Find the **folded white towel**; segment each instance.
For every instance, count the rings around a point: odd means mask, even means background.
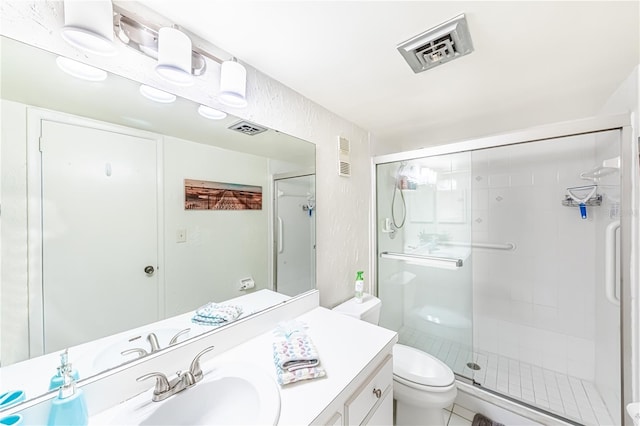
[[[274,352],[274,360],[281,369],[291,371],[302,368],[309,367],[313,367],[319,365],[319,358],[315,348],[308,336],[299,334],[289,339],[274,342],[273,346]]]
[[[243,311],[241,306],[224,304],[219,304],[211,302],[198,309],[195,313],[191,320],[195,323],[205,325],[219,326],[235,320],[241,315]]]
[[[298,328],[289,338],[281,338],[273,342],[273,352],[274,364],[276,368],[277,380],[279,384],[284,385],[298,381],[323,377],[326,375],[324,368],[320,366],[320,360],[316,349],[309,336]],[[278,332],[278,333],[281,337],[283,333]]]
[[[324,377],[326,374],[325,370],[319,366],[315,366],[317,367],[304,368],[293,371],[286,371],[277,368],[276,375],[277,373],[277,380],[280,385],[285,385],[296,382],[306,380]]]

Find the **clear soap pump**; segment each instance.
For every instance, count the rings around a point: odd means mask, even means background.
[[[71,376],[75,381],[79,380],[79,375],[77,371],[72,369],[71,365],[68,361],[68,349],[64,349],[66,350],[60,354],[60,366],[57,367],[57,373],[51,378],[50,382],[49,391],[53,390],[58,389],[64,384],[64,376],[63,371],[67,368],[69,369]]]
[[[66,350],[61,357],[62,361],[61,365],[58,369],[63,381],[56,398],[51,401],[51,408],[48,419],[47,426],[53,426],[67,425],[72,426],[86,426],[88,423],[88,411],[85,398],[82,389],[77,389],[71,366],[67,361]]]
[[[362,271],[357,271],[357,274],[355,284],[355,293],[354,297],[356,303],[362,303],[363,301],[364,278],[363,277],[364,272]]]

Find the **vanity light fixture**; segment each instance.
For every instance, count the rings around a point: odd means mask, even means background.
[[[193,84],[193,77],[204,75],[207,67],[207,58],[221,65],[220,76],[220,89],[218,95],[219,103],[235,108],[247,107],[246,90],[247,74],[244,66],[237,62],[236,57],[226,61],[209,52],[217,50],[214,46],[208,46],[207,42],[185,31],[181,31],[174,27],[161,27],[147,21],[141,22],[128,16],[116,3],[114,7],[116,12],[113,21],[113,31],[124,44],[158,61],[156,68],[156,72],[171,83],[178,85],[187,86]],[[192,37],[196,42],[196,48],[191,43]]]
[[[64,0],[64,16],[65,24],[61,31],[61,36],[67,43],[84,51],[95,54],[105,56],[112,56],[116,54],[116,49],[113,42],[113,8],[111,0],[96,0],[92,1],[72,0]]]
[[[169,82],[181,86],[188,86],[193,84],[193,78],[191,72],[191,59],[192,53],[191,41],[188,36],[176,28],[168,27],[162,27],[158,32],[158,62],[155,68],[156,73]]]
[[[146,85],[141,85],[139,89],[140,93],[146,98],[159,103],[171,103],[175,101],[176,97],[175,95],[153,87]]]
[[[218,96],[218,100],[225,105],[236,108],[243,108],[247,106],[246,95],[246,70],[234,57],[233,59],[222,62],[220,76],[220,91]]]
[[[198,113],[202,116],[208,119],[215,120],[219,120],[223,119],[227,117],[226,113],[215,109],[204,105],[200,105],[198,109]]]
[[[107,77],[107,72],[98,68],[82,63],[66,57],[58,56],[56,60],[57,65],[61,70],[74,77],[89,81],[97,82],[105,80]]]

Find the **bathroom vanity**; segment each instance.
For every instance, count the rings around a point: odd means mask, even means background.
[[[153,413],[169,401],[178,410],[183,402],[191,410],[204,410],[200,421],[206,423],[208,413],[215,417],[217,408],[237,410],[238,415],[251,410],[269,413],[257,423],[286,425],[317,424],[345,425],[350,424],[392,424],[393,406],[392,383],[392,349],[397,340],[395,332],[339,314],[318,306],[318,291],[313,291],[247,318],[216,333],[177,344],[175,348],[118,368],[81,385],[86,394],[90,415],[90,424],[103,425],[127,423],[137,424],[145,423]],[[306,332],[314,344],[326,373],[325,377],[280,386],[276,384],[276,370],[274,365],[272,344],[276,337],[274,330],[279,322],[294,319],[307,325]],[[138,382],[136,378],[158,370],[171,379],[178,370],[186,371],[196,354],[211,345],[216,348],[201,358],[201,365],[204,376],[201,382],[161,402],[152,402],[153,381]],[[194,404],[209,387],[213,388],[217,376],[226,371],[236,371],[234,378],[255,377],[254,395],[236,399],[224,398],[224,392],[211,396],[205,404]],[[21,410],[27,424],[43,423],[46,419],[50,397]],[[279,395],[279,410],[274,417],[272,407],[278,404],[273,395]],[[270,404],[259,410],[256,404]],[[228,393],[236,391],[230,387]]]

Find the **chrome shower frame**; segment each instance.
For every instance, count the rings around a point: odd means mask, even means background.
[[[371,227],[369,236],[372,249],[370,253],[370,275],[375,283],[375,293],[378,294],[377,267],[377,227],[378,229],[376,182],[376,166],[381,164],[476,150],[545,140],[611,130],[619,130],[621,140],[621,192],[626,195],[621,201],[620,263],[621,279],[620,293],[621,297],[620,313],[621,335],[620,349],[621,357],[621,411],[624,425],[633,425],[632,419],[627,415],[625,408],[628,403],[640,400],[640,172],[639,160],[640,128],[634,131],[630,114],[622,114],[590,118],[541,126],[514,132],[403,152],[372,157],[371,170],[372,190],[371,194],[370,219]],[[500,398],[489,398],[495,404],[500,404]]]

